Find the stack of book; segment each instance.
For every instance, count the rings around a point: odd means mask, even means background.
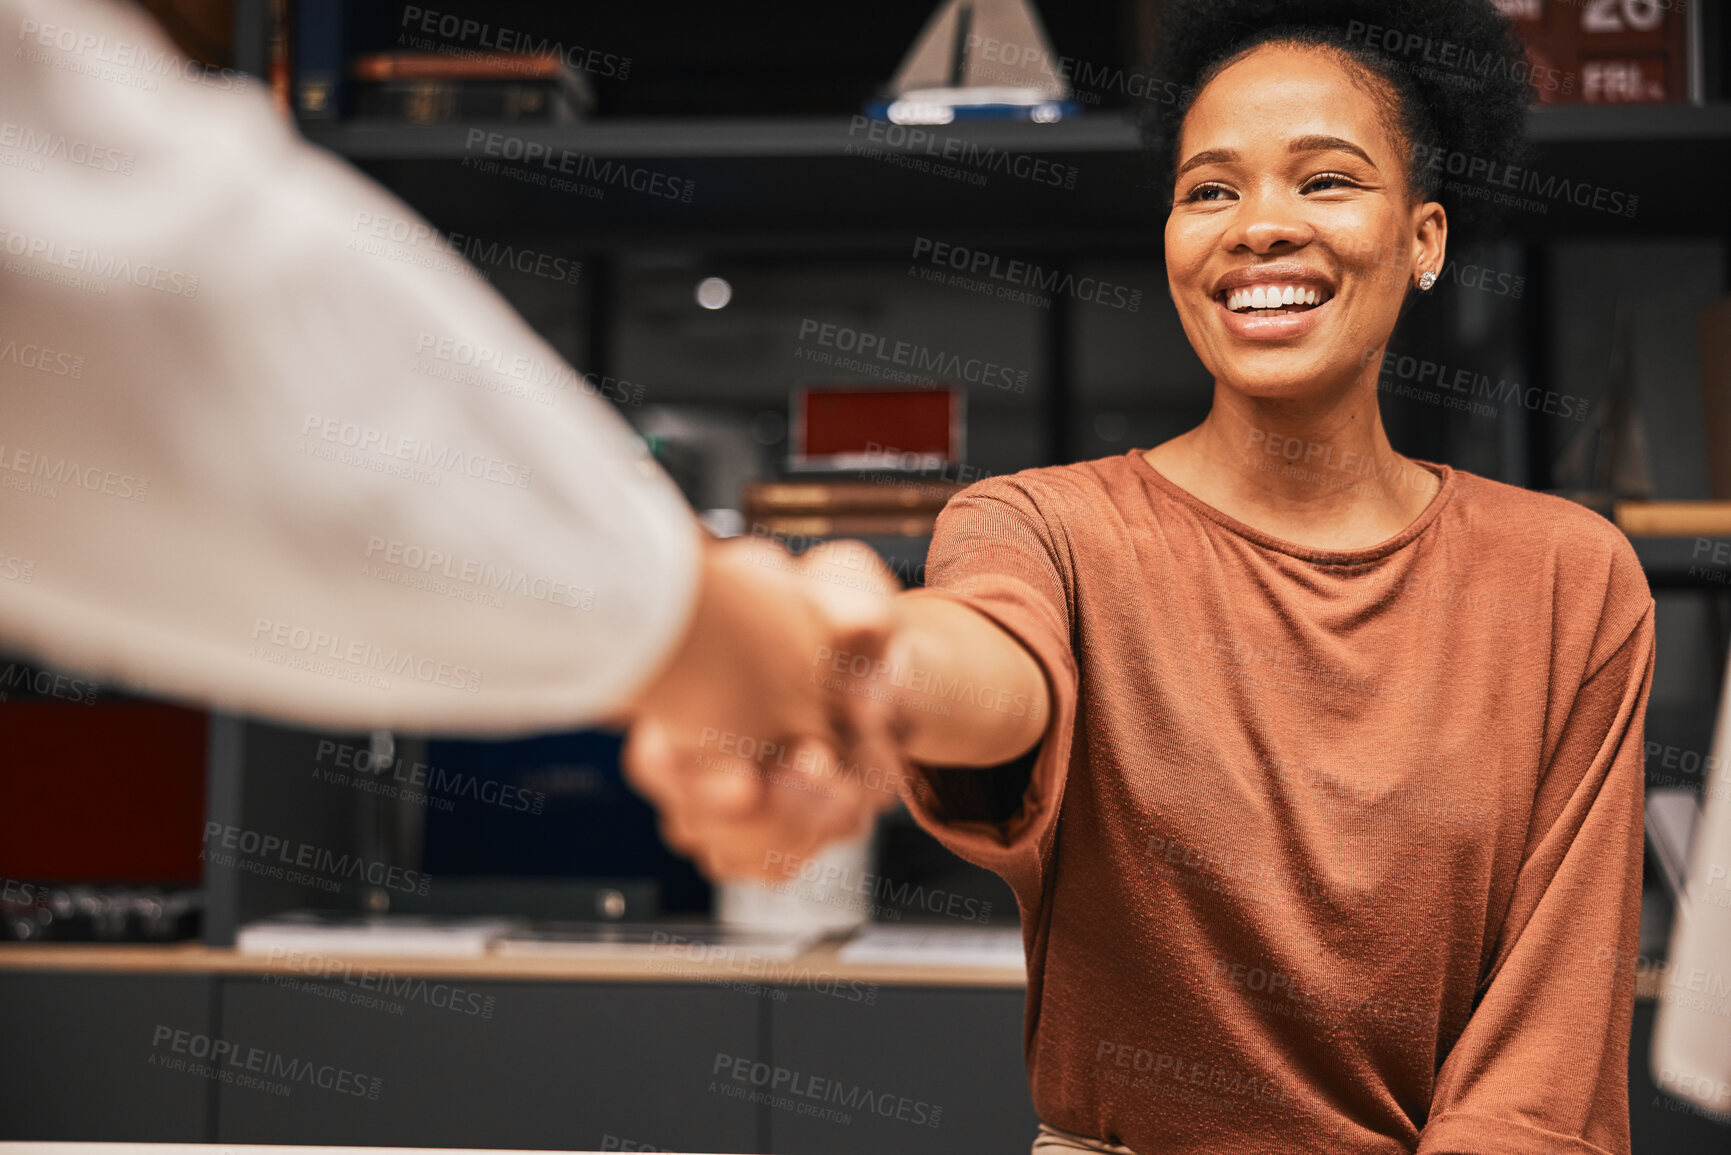
[[[390,51],[359,56],[352,62],[356,114],[422,123],[468,120],[556,123],[571,123],[594,109],[596,95],[585,77],[556,56],[525,53],[487,52],[458,55],[429,52]]]
[[[864,536],[929,537],[939,511],[964,485],[948,482],[911,479],[887,482],[851,481],[814,481],[750,483],[745,487],[744,511],[754,533],[819,537]]]
[[[456,121],[562,123],[579,119],[596,109],[596,93],[589,79],[555,45],[532,52],[492,50],[482,43],[447,42],[402,31],[411,22],[406,14],[399,26],[384,18],[388,7],[359,5],[349,0],[269,0],[267,73],[274,102],[300,121],[327,122],[360,116],[424,124]],[[439,18],[439,13],[410,8],[403,11]],[[372,52],[388,43],[413,47]],[[457,19],[447,16],[436,20],[441,28]]]

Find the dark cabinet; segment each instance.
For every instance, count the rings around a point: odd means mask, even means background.
[[[1026,1152],[1039,1125],[1030,1100],[1022,1044],[1024,990],[885,988],[878,989],[872,1005],[796,988],[773,1010],[768,1079],[777,1085],[752,1089],[768,1092],[769,1151],[780,1153],[952,1155],[957,1152]]]
[[[1657,1008],[1656,1002],[1642,1000],[1635,1005],[1630,1060],[1629,1099],[1633,1155],[1718,1155],[1731,1150],[1731,1122],[1718,1121],[1696,1105],[1661,1092],[1656,1085],[1650,1068],[1651,1042]]]
[[[816,1155],[1026,1152],[1037,1128],[1022,1058],[1022,990],[832,984],[733,987],[707,984],[434,980],[356,972],[346,976],[132,974],[0,970],[0,1141],[117,1141],[786,1153]],[[1630,1074],[1631,1118],[1635,1155],[1691,1155],[1725,1150],[1730,1129],[1656,1090],[1646,1068],[1653,1004],[1636,1007]]]
[[[0,972],[0,1139],[15,1141],[113,1141],[192,1142],[205,1140],[219,1077],[209,1061],[215,1040],[211,1022],[217,981],[207,976],[10,971]]]
[[[223,1088],[214,1139],[232,1143],[563,1149],[620,1148],[607,1137],[678,1150],[745,1152],[760,1150],[758,1112],[750,1102],[709,1089],[718,1056],[756,1060],[764,1030],[762,1002],[750,995],[694,984],[512,983],[404,979],[290,984],[251,978],[225,981],[221,1013],[225,1035],[236,1044],[282,1058],[276,1067],[298,1075],[281,1086]],[[326,1075],[308,1078],[308,1064]]]

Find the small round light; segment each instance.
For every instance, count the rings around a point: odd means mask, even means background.
[[[719,277],[707,277],[696,286],[695,296],[697,303],[705,309],[716,310],[723,308],[731,301],[732,289],[728,281]]]
[[[786,418],[781,412],[773,410],[762,410],[754,417],[751,426],[751,432],[755,441],[762,445],[776,445],[785,438],[787,430]]]
[[[1031,120],[1036,123],[1054,123],[1061,119],[1061,109],[1055,104],[1041,104],[1033,107],[1030,114]]]

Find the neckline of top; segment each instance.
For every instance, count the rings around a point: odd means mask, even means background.
[[[1154,468],[1143,455],[1144,450],[1132,449],[1126,455],[1133,469],[1160,489],[1226,529],[1264,548],[1316,564],[1338,565],[1368,562],[1388,556],[1415,540],[1436,519],[1457,490],[1456,471],[1446,464],[1414,459],[1409,460],[1440,477],[1441,484],[1426,506],[1413,521],[1395,535],[1373,545],[1351,549],[1323,549],[1286,541],[1232,517],[1182,488]]]

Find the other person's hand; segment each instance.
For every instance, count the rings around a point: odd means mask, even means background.
[[[871,674],[884,669],[895,632],[898,583],[870,548],[852,540],[819,545],[797,557],[760,538],[706,542],[699,602],[684,639],[632,708],[624,761],[627,779],[660,810],[662,837],[675,849],[692,857],[711,880],[776,878],[775,862],[803,860],[833,841],[857,835],[898,798],[903,766],[894,735],[895,713]]]

